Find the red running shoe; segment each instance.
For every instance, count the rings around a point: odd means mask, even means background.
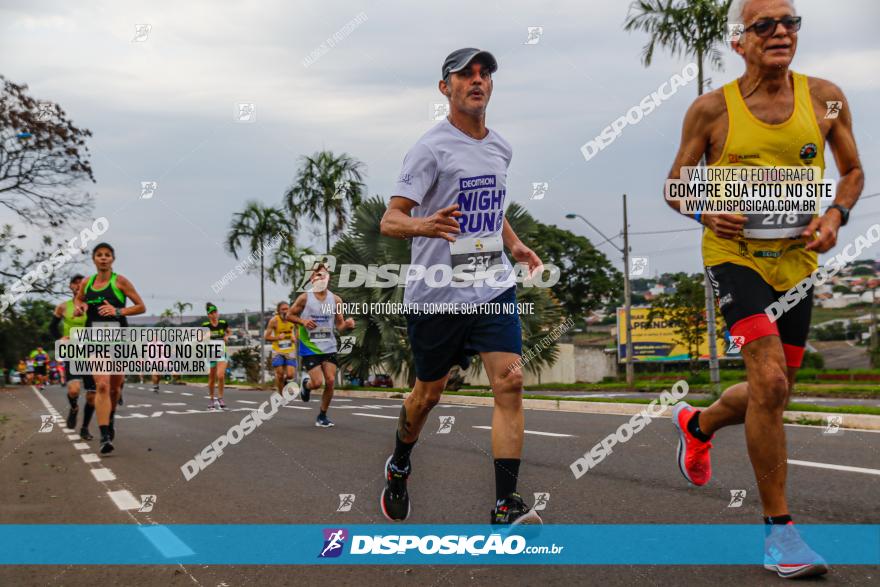
[[[678,402],[673,409],[672,419],[679,433],[679,441],[677,449],[677,455],[679,468],[682,474],[689,483],[698,486],[702,486],[708,483],[711,477],[711,461],[709,452],[713,445],[709,441],[703,442],[692,435],[686,426],[689,420],[697,411],[685,402]]]

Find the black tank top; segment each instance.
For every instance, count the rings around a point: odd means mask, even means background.
[[[126,316],[101,316],[97,310],[106,301],[113,307],[121,309],[126,306],[126,296],[117,286],[117,273],[112,273],[108,284],[100,289],[95,289],[93,285],[98,275],[93,275],[87,283],[84,293],[84,300],[87,305],[86,320],[86,327],[90,327],[94,324],[109,323],[115,323],[123,327],[128,325]]]

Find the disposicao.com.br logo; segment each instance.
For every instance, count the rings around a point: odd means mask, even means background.
[[[529,546],[525,536],[515,534],[503,535],[498,533],[468,535],[462,534],[434,535],[434,534],[423,535],[412,534],[364,535],[359,534],[351,535],[349,555],[460,555],[481,556],[485,555],[560,554],[565,546],[549,545]],[[341,528],[323,529],[324,539],[319,558],[339,557],[345,549],[345,543],[349,536],[348,531]]]

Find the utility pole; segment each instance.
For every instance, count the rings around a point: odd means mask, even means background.
[[[878,287],[876,287],[872,290],[871,311],[871,316],[872,328],[870,344],[871,350],[870,356],[872,360],[871,366],[875,368],[878,366],[875,362],[880,359],[880,350],[878,350],[878,329],[876,307],[877,291]]]
[[[623,248],[619,247],[608,237],[583,216],[575,213],[567,213],[565,218],[572,219],[579,218],[605,239],[601,244],[607,242],[623,255],[624,270],[625,322],[626,320],[625,331],[627,339],[625,350],[626,360],[625,370],[627,386],[631,388],[634,384],[634,374],[633,351],[631,317],[631,292],[629,258],[628,225],[626,194],[623,194],[623,209],[624,223],[623,234],[624,244]],[[612,238],[622,236],[619,234]]]
[[[628,220],[626,194],[623,194],[623,238],[624,282],[626,333],[626,380],[628,388],[632,388],[634,384],[634,372],[633,349],[632,333],[631,310],[631,295],[630,272],[628,232]]]

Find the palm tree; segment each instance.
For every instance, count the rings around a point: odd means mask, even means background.
[[[174,311],[178,317],[178,324],[182,326],[183,313],[188,309],[192,309],[192,304],[184,302],[176,301],[173,305]]]
[[[300,248],[293,242],[287,242],[277,248],[274,252],[270,263],[267,268],[269,279],[275,283],[286,283],[291,285],[290,301],[294,300],[306,274],[303,259],[303,255],[315,253],[309,248]]]
[[[175,315],[175,311],[167,307],[160,315],[159,325],[167,325],[171,324],[171,320]]]
[[[703,95],[705,82],[703,66],[704,59],[708,59],[715,69],[723,69],[721,53],[718,47],[724,40],[728,13],[732,0],[651,0],[636,0],[630,7],[630,11],[624,26],[627,31],[640,30],[651,34],[650,40],[643,49],[642,61],[646,68],[650,66],[656,45],[668,49],[673,56],[684,55],[694,57],[698,68],[698,95]],[[710,361],[710,371],[714,395],[719,393],[718,357],[715,347],[715,303],[709,279],[704,278],[705,306],[709,327]]]
[[[356,317],[356,329],[352,332],[357,342],[351,354],[339,356],[342,367],[351,367],[354,373],[365,379],[371,367],[385,365],[396,378],[406,371],[411,386],[414,382],[415,371],[406,330],[406,319],[402,314],[366,314]],[[357,208],[350,228],[331,250],[338,262],[364,265],[389,263],[404,265],[410,262],[410,241],[386,238],[380,234],[379,224],[386,208],[385,202],[377,196],[365,201]],[[524,348],[532,348],[545,336],[548,330],[561,322],[561,306],[552,296],[549,289],[519,287],[517,293],[518,301],[534,304],[535,313],[521,316]],[[357,303],[362,307],[371,303],[403,303],[404,287],[371,287],[346,288],[341,295],[345,303]],[[528,245],[531,231],[537,227],[534,219],[518,204],[512,203],[505,216],[521,239]],[[535,374],[558,357],[558,348],[553,344],[542,350],[536,358],[526,364],[526,368]],[[338,273],[331,276],[331,290],[338,286]]]
[[[651,64],[656,46],[667,49],[674,56],[684,55],[694,58],[698,67],[698,95],[702,95],[706,84],[703,64],[706,59],[716,69],[721,70],[723,66],[722,56],[718,47],[724,42],[727,14],[732,0],[637,0],[631,4],[629,13],[624,24],[624,31],[642,31],[651,35],[648,43],[643,47],[642,62],[648,68]]]
[[[265,254],[265,249],[271,242],[277,246],[292,242],[293,236],[287,229],[288,223],[282,212],[277,209],[265,206],[255,201],[249,201],[242,212],[234,214],[231,224],[226,243],[227,250],[238,260],[240,250],[250,251],[251,258],[259,260],[260,289],[260,327],[261,329],[265,311],[265,275],[266,271]],[[260,348],[261,365],[265,364],[263,358],[264,351],[261,343]],[[263,379],[261,368],[261,384]]]
[[[326,253],[330,251],[330,234],[337,235],[344,230],[348,215],[348,210],[352,210],[359,204],[365,187],[363,183],[363,163],[346,154],[336,155],[330,151],[320,151],[311,156],[302,156],[302,164],[294,183],[284,194],[285,205],[296,223],[301,215],[315,222],[324,221]],[[331,228],[331,216],[333,221]]]

